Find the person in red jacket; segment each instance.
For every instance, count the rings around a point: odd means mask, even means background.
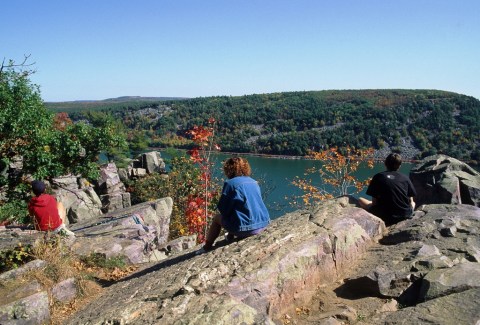
[[[32,190],[35,195],[29,202],[28,209],[30,214],[34,219],[35,229],[43,231],[51,231],[55,233],[59,233],[63,232],[71,237],[75,234],[66,228],[65,223],[66,211],[62,203],[56,201],[55,197],[45,193],[46,186],[43,182],[36,180],[31,183]]]

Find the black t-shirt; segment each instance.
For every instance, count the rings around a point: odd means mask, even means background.
[[[411,212],[410,198],[415,196],[416,192],[413,185],[408,177],[396,171],[385,171],[375,175],[369,185],[366,194],[376,198],[378,207],[377,208],[382,211],[385,217],[397,216],[402,217],[408,216]]]

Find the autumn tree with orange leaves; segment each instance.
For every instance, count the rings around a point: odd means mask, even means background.
[[[320,162],[320,166],[307,169],[304,174],[305,178],[296,177],[292,183],[304,192],[300,197],[301,201],[306,205],[344,195],[354,194],[360,192],[369,182],[369,180],[362,181],[356,178],[355,174],[361,163],[366,163],[369,168],[373,168],[374,163],[373,158],[373,148],[365,149],[358,149],[347,147],[342,153],[338,148],[334,147],[327,150],[321,151],[310,151],[306,157]],[[322,187],[314,185],[313,181],[321,185]]]
[[[210,218],[211,218],[216,208],[214,202],[219,194],[219,190],[218,186],[212,179],[213,170],[212,153],[215,151],[219,151],[220,147],[214,141],[216,120],[210,117],[208,126],[195,126],[188,132],[196,146],[191,150],[188,151],[191,160],[197,165],[200,170],[199,176],[197,180],[200,191],[194,195],[191,195],[188,199],[188,205],[185,213],[189,232],[192,234],[197,234],[197,242],[204,242]]]

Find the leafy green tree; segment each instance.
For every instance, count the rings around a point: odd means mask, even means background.
[[[60,120],[55,118],[54,114],[46,109],[40,95],[39,87],[31,82],[30,77],[32,71],[25,62],[17,64],[13,61],[3,62],[0,67],[0,152],[2,171],[0,175],[0,185],[2,189],[2,195],[0,201],[0,220],[9,219],[19,219],[27,213],[24,209],[14,209],[10,207],[25,207],[24,203],[29,193],[29,187],[25,180],[28,175],[34,178],[47,179],[71,173],[91,179],[98,177],[98,166],[97,162],[99,153],[106,150],[124,145],[126,140],[116,132],[114,126],[110,123],[106,123],[100,127],[96,127],[84,122],[74,124],[70,122],[66,113]],[[13,162],[20,162],[14,172],[8,170]]]
[[[132,203],[136,204],[143,202],[150,201],[164,197],[171,197],[174,202],[170,227],[170,237],[171,239],[188,234],[188,227],[186,221],[185,214],[188,208],[189,198],[193,196],[198,196],[201,191],[196,180],[200,177],[200,171],[192,160],[183,153],[172,151],[168,152],[173,156],[169,162],[169,171],[168,175],[159,174],[157,173],[151,174],[127,185],[132,194]]]
[[[118,166],[120,166],[124,160],[128,158],[127,154],[128,152],[128,145],[126,141],[127,135],[126,129],[123,123],[108,113],[96,111],[88,111],[83,115],[88,121],[97,131],[101,133],[100,135],[96,134],[97,139],[101,141],[107,139],[115,143],[117,145],[109,147],[108,143],[103,152],[109,161],[116,161]]]

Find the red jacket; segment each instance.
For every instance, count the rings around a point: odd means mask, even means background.
[[[30,214],[34,216],[36,220],[35,225],[35,229],[44,231],[54,230],[60,226],[63,223],[60,217],[58,212],[57,203],[56,199],[52,196],[48,194],[41,194],[40,196],[36,196],[31,199],[28,207]]]

